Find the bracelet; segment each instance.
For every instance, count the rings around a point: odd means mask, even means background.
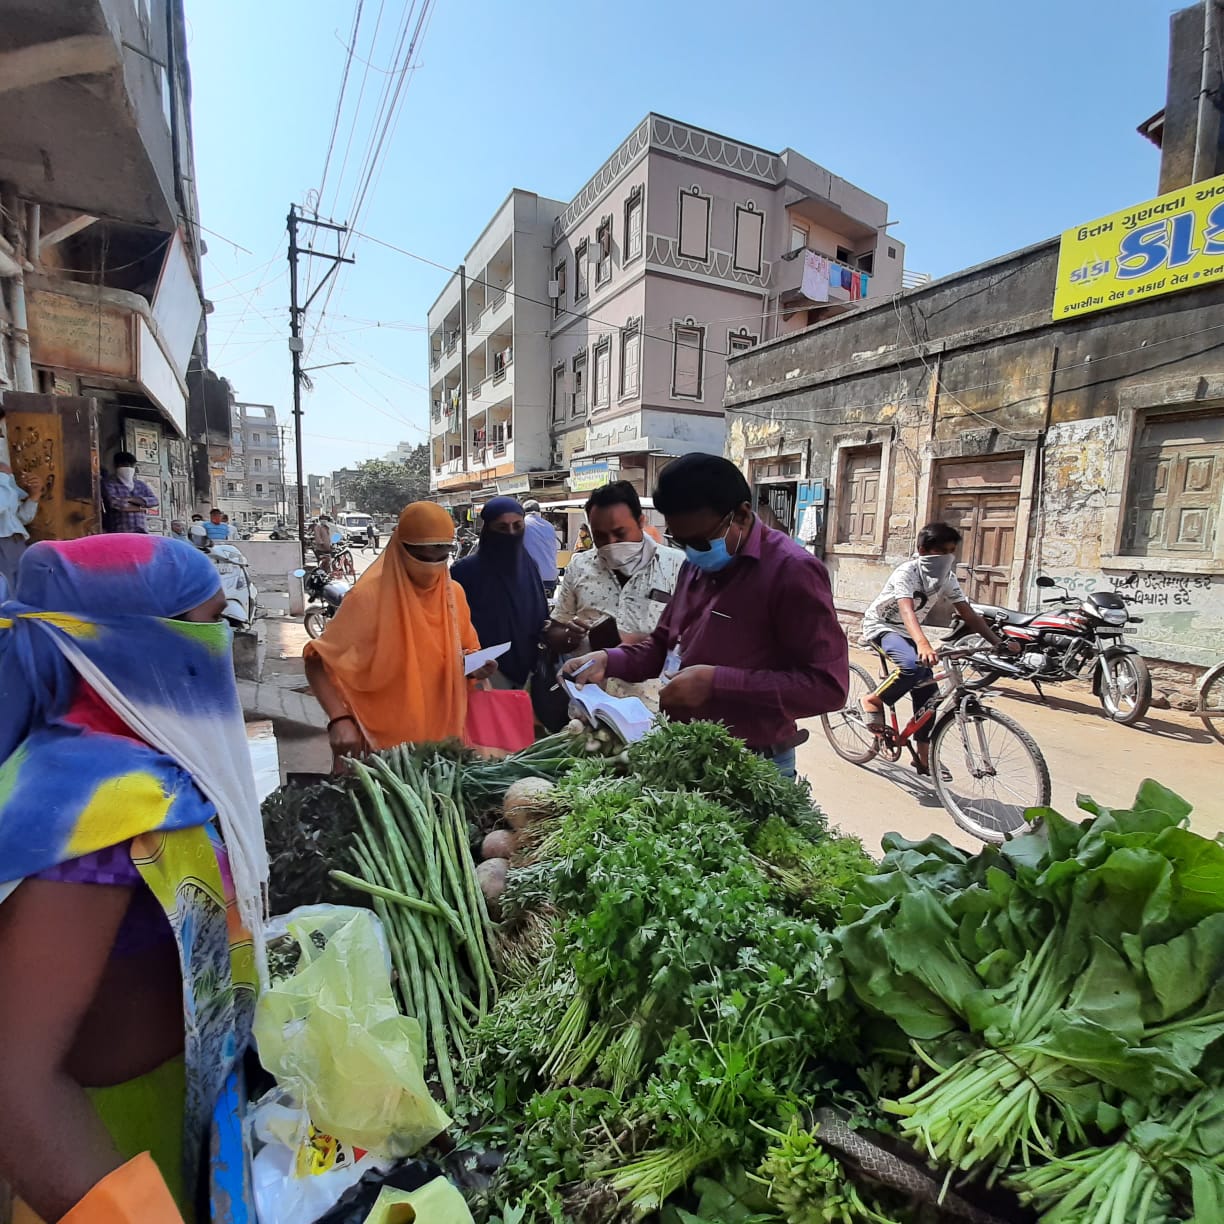
[[[357,723],[355,716],[350,713],[346,713],[329,720],[327,727],[328,733],[336,723],[347,720]]]

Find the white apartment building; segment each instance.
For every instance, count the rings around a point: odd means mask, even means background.
[[[480,238],[467,260],[469,352],[466,406],[457,354],[460,338],[459,277],[453,278],[429,314],[434,487],[448,505],[478,502],[495,492],[537,492],[542,500],[571,501],[610,479],[629,479],[645,494],[665,461],[690,450],[723,451],[726,355],[852,309],[859,300],[891,295],[901,289],[905,248],[888,234],[888,205],[789,149],[775,153],[654,114],[647,116],[568,204],[515,191]],[[520,208],[531,213],[530,241],[515,242],[512,264],[506,253],[512,220]],[[514,369],[511,388],[503,387],[510,360]]]
[[[565,205],[517,189],[513,190],[464,258],[464,276],[453,276],[429,311],[431,428],[431,488],[450,491],[450,504],[471,503],[473,491],[527,492],[527,473],[545,471],[551,460],[548,413],[552,311],[549,290],[549,253],[553,221]]]
[[[229,515],[233,523],[254,525],[264,514],[286,515],[286,500],[280,435],[275,406],[265,404],[235,403],[233,414],[232,453],[223,473],[215,479],[213,504]]]

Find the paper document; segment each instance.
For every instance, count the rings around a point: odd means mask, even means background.
[[[474,652],[465,656],[465,676],[471,674],[489,662],[498,658],[510,649],[511,642],[506,642],[501,644]]]
[[[581,708],[587,720],[596,728],[601,722],[611,729],[626,743],[632,743],[642,738],[651,728],[654,717],[641,700],[635,697],[617,698],[592,685],[580,688],[569,680],[563,680],[564,687],[572,702]]]

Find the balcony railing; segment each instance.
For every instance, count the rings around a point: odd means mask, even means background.
[[[489,300],[488,309],[492,311],[498,310],[502,306],[506,299],[507,295],[506,290],[502,289],[495,292]]]

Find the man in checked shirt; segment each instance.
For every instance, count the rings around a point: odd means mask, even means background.
[[[159,502],[147,484],[136,477],[136,457],[129,452],[117,452],[114,457],[112,475],[105,475],[102,480],[105,515],[105,530],[109,533],[136,533],[147,534],[146,514],[157,511]]]

